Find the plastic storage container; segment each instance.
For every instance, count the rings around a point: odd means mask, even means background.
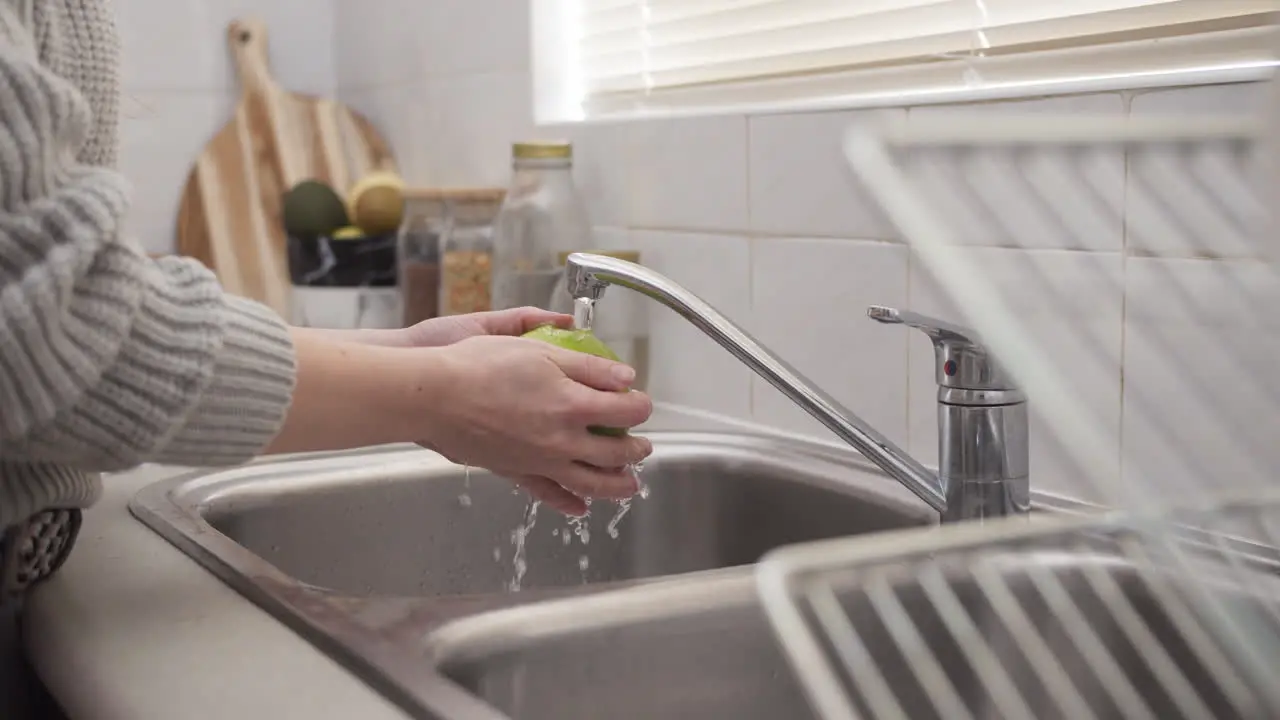
[[[327,237],[306,239],[288,237],[288,259],[292,288],[290,321],[294,326],[339,329],[362,328],[399,328],[402,315],[401,294],[396,287],[397,275],[396,239],[394,235],[335,240]]]
[[[591,246],[591,228],[585,209],[572,179],[572,148],[568,142],[533,142],[513,144],[513,178],[497,220],[494,252],[493,309],[504,309],[525,306],[546,307],[561,271],[556,263],[557,251]]]

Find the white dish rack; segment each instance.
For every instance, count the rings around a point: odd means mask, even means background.
[[[1040,718],[1243,718],[1280,718],[1280,575],[1274,550],[1280,540],[1280,278],[1273,208],[1280,206],[1275,167],[1280,112],[1262,118],[1060,117],[912,113],[847,133],[845,151],[852,169],[909,242],[912,260],[937,283],[950,306],[1025,386],[1043,432],[1067,448],[1081,487],[1118,511],[1104,518],[1013,520],[983,527],[947,526],[931,533],[823,542],[781,549],[759,564],[758,582],[765,609],[813,707],[824,720]],[[1020,295],[992,277],[978,247],[1089,253],[1120,228],[1122,271],[1089,289],[1124,294],[1141,263],[1164,286],[1166,316],[1125,316],[1125,342],[1115,345],[1093,341],[1082,317],[1047,318],[1027,310]],[[1153,358],[1163,385],[1126,377],[1122,410],[1156,439],[1159,454],[1116,461],[1115,427],[1081,391],[1072,363],[1084,361],[1118,369],[1139,346]],[[1045,295],[1043,307],[1079,300],[1051,274],[1029,278]],[[1046,339],[1046,331],[1080,338],[1079,352],[1065,360]],[[1166,411],[1170,393],[1177,393],[1177,417]],[[1189,262],[1196,273],[1173,272]]]

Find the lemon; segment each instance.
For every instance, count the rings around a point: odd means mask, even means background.
[[[550,325],[542,325],[524,334],[523,337],[537,340],[569,350],[602,357],[616,362],[621,360],[609,347],[589,330],[565,329]],[[592,426],[587,429],[594,434],[620,437],[627,434],[628,429]]]
[[[385,171],[375,171],[365,176],[350,189],[347,200],[347,211],[353,225],[360,227],[369,235],[376,236],[393,232],[399,227],[403,213],[403,196],[405,184],[398,174]]]
[[[342,240],[361,239],[366,237],[365,232],[358,227],[350,226],[346,226],[338,229],[333,232],[331,236],[333,240]]]

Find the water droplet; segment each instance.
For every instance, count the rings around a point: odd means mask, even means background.
[[[509,585],[509,591],[516,592],[521,590],[522,581],[527,569],[527,563],[525,559],[525,546],[527,537],[536,524],[537,511],[540,505],[539,501],[534,500],[526,508],[522,524],[512,532],[512,542],[515,548],[513,559],[514,576]]]
[[[578,565],[580,570],[585,572],[589,567],[589,558],[585,555],[579,556]]]
[[[458,498],[459,505],[465,508],[471,507],[472,501],[469,492],[471,481],[471,465],[464,465],[464,487]]]
[[[629,511],[631,506],[631,499],[624,499],[619,502],[619,508],[617,512],[608,524],[606,530],[611,539],[617,539],[619,536],[618,526],[620,522],[626,515]]]

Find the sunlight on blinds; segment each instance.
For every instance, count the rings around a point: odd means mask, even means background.
[[[577,54],[587,106],[625,106],[668,93],[772,79],[947,64],[963,67],[985,59],[1049,52],[1074,47],[1100,47],[1261,28],[1280,7],[1280,0],[578,0],[581,20]]]

